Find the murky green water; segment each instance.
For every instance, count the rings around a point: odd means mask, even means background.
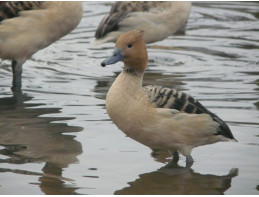
[[[185,162],[182,156],[178,167],[165,168],[169,154],[161,152],[151,154],[151,150],[127,137],[110,121],[105,109],[105,97],[110,85],[121,70],[122,63],[102,68],[99,63],[112,52],[114,44],[110,43],[99,46],[91,46],[96,27],[110,7],[109,2],[84,2],[84,16],[77,29],[62,39],[36,54],[24,64],[23,79],[23,92],[13,95],[10,89],[12,75],[8,60],[0,63],[0,194],[224,194],[259,194],[259,50],[259,2],[210,2],[194,3],[185,35],[178,35],[148,46],[149,58],[149,67],[144,78],[144,85],[155,84],[176,88],[188,92],[227,122],[238,142],[219,143],[194,149],[192,154],[195,162],[191,169],[183,168]]]

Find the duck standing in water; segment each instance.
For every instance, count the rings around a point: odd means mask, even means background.
[[[142,87],[144,71],[147,67],[148,57],[142,30],[135,30],[122,34],[117,41],[113,54],[101,63],[102,67],[120,61],[124,62],[124,66],[123,70],[114,82],[108,92],[106,99],[106,107],[108,114],[117,127],[121,130],[128,136],[141,143],[153,149],[160,149],[169,150],[172,154],[176,162],[179,158],[178,151],[186,157],[186,166],[190,166],[194,163],[191,154],[193,148],[203,145],[215,143],[221,141],[231,140],[236,141],[229,128],[225,122],[207,109],[192,97],[185,93],[172,89],[155,86],[150,86]]]
[[[191,2],[173,2],[163,1],[165,2],[157,1],[137,1],[133,2],[125,1],[118,1],[120,2],[115,2],[110,11],[103,19],[96,30],[94,43],[98,44],[106,42],[116,42],[116,41],[120,35],[131,30],[137,29],[141,29],[145,31],[144,39],[146,43],[150,43],[162,40],[171,35],[184,28],[189,16],[191,8]]]
[[[21,88],[22,66],[28,58],[29,59],[36,52],[48,46],[52,43],[64,36],[74,29],[79,23],[82,17],[82,3],[74,1],[75,2],[61,1],[57,2],[51,1],[44,2],[34,1],[35,2],[19,1],[15,2],[10,1],[0,4],[0,59],[8,59],[12,60],[13,82],[12,90]]]

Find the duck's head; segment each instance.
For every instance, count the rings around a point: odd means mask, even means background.
[[[143,39],[143,31],[141,30],[134,30],[125,33],[120,36],[117,41],[115,47],[113,54],[101,63],[103,67],[110,64],[114,64],[120,61],[124,62],[124,65],[125,69],[129,69],[134,71],[137,72],[143,72],[146,68],[148,60],[148,57],[146,48],[145,43]]]

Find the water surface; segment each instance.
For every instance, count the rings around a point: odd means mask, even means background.
[[[149,67],[144,78],[144,85],[155,84],[176,88],[186,92],[198,99],[210,110],[227,122],[238,142],[219,143],[196,148],[192,153],[195,162],[191,169],[184,168],[185,158],[181,157],[178,166],[165,166],[170,159],[166,152],[155,152],[127,137],[110,121],[105,109],[105,96],[110,86],[123,67],[121,63],[102,68],[99,63],[112,53],[114,44],[110,43],[99,46],[92,46],[91,42],[98,24],[111,7],[110,2],[84,2],[84,11],[83,18],[77,29],[47,48],[38,52],[24,64],[22,92],[14,94],[10,90],[12,75],[9,61],[0,61],[0,194],[259,194],[259,48],[259,4],[255,2],[194,2],[185,33],[169,37],[165,40],[148,45],[149,59]]]

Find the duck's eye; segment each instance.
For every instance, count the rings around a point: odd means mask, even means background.
[[[128,48],[132,48],[133,45],[132,44],[128,44]]]

